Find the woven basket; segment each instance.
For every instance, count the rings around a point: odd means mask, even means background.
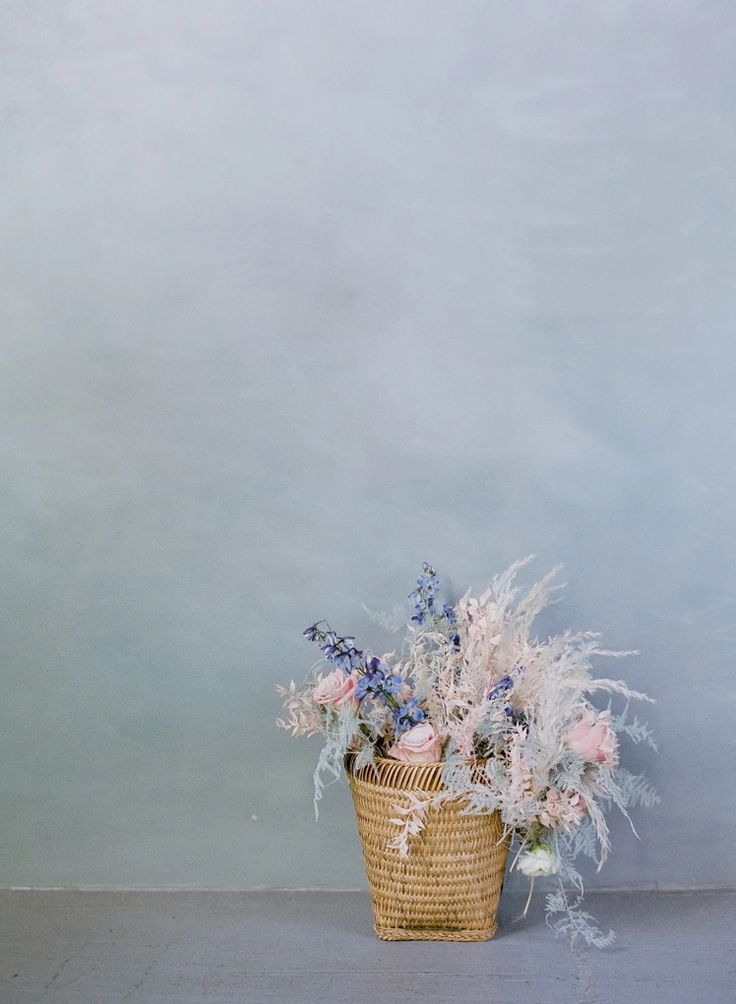
[[[410,842],[409,857],[401,858],[397,850],[386,847],[399,828],[389,820],[396,817],[395,805],[408,805],[407,790],[420,796],[441,790],[442,763],[414,765],[391,759],[376,759],[377,773],[371,767],[353,770],[354,755],[347,755],[345,765],[352,793],[371,892],[375,931],[382,940],[484,941],[493,937],[497,929],[496,913],[501,892],[508,849],[499,815],[462,814],[463,803],[456,800],[428,810],[424,830]]]

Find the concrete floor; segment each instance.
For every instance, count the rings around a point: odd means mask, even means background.
[[[624,1004],[732,1004],[736,1001],[736,891],[672,893],[592,893],[586,898],[591,912],[618,932],[618,942],[612,950],[572,952],[544,926],[540,900],[524,923],[510,922],[522,903],[504,895],[499,933],[494,941],[480,944],[382,943],[372,933],[369,901],[366,893],[70,892],[0,891],[0,1001],[4,1004],[115,1004],[227,1002],[339,1002],[343,1004],[419,1000],[425,1002],[490,1002]]]

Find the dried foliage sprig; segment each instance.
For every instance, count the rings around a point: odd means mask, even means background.
[[[408,801],[408,805],[397,804],[393,806],[398,816],[389,820],[399,828],[399,832],[387,845],[389,849],[397,849],[401,857],[408,857],[410,841],[418,836],[424,828],[428,811],[432,809],[439,809],[444,803],[463,797],[455,793],[444,790],[440,790],[422,799],[410,790],[403,793]]]

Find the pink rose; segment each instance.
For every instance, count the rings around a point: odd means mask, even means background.
[[[597,719],[589,709],[570,731],[567,737],[567,744],[572,751],[591,762],[596,762],[611,766],[617,762],[617,740],[609,722],[610,717],[609,712],[603,712]]]
[[[397,742],[387,751],[390,757],[409,763],[417,764],[437,762],[441,760],[442,752],[442,740],[431,724],[425,722],[414,726],[402,734]]]
[[[354,674],[346,675],[341,669],[335,669],[317,683],[313,691],[313,698],[315,703],[325,706],[339,707],[352,699],[357,683],[357,678]]]

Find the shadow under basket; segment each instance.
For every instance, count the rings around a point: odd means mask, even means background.
[[[408,791],[420,798],[442,790],[442,763],[414,765],[391,759],[376,759],[376,771],[369,767],[354,770],[354,755],[349,754],[344,761],[351,790],[371,893],[375,932],[382,940],[488,941],[497,930],[497,910],[503,883],[508,848],[499,814],[463,814],[463,801],[452,801],[428,810],[423,831],[410,840],[408,857],[401,858],[398,850],[386,846],[400,832],[391,819],[397,816],[395,805],[409,805]]]

